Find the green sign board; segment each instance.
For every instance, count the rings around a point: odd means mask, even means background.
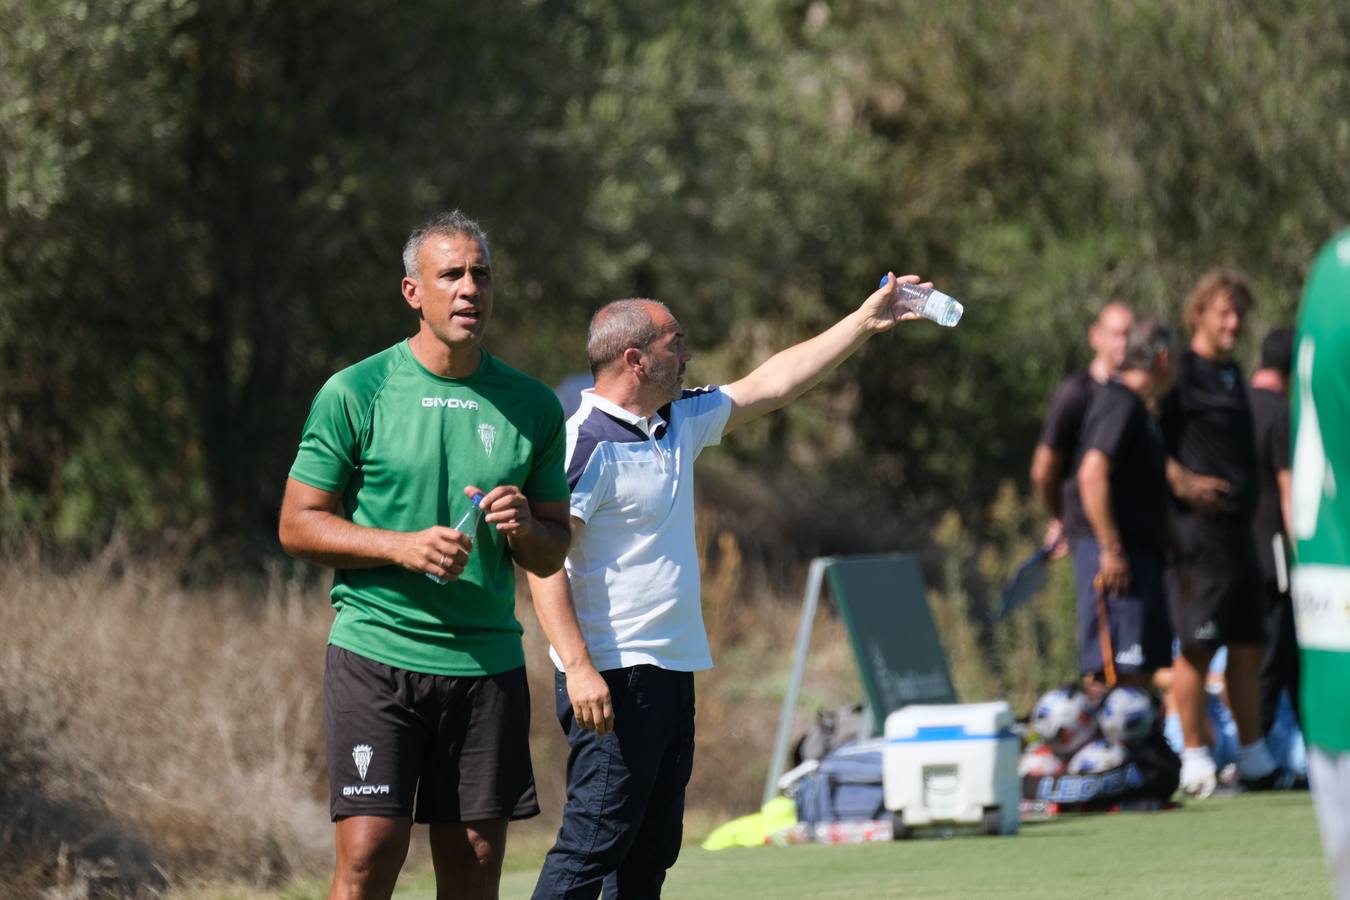
[[[890,712],[914,703],[957,703],[946,660],[926,599],[924,584],[917,558],[910,554],[835,558],[826,568],[833,597],[846,625],[879,734]]]

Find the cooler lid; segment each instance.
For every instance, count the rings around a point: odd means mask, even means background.
[[[1005,700],[985,703],[940,705],[912,704],[892,713],[886,718],[884,733],[887,740],[932,741],[987,740],[1012,736],[1011,728],[1013,717],[1009,706]]]

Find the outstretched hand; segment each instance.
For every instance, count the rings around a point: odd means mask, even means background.
[[[899,322],[923,318],[904,306],[899,289],[899,283],[921,284],[919,276],[911,274],[897,278],[893,273],[889,273],[885,283],[874,292],[863,302],[861,310],[866,316],[866,323],[869,330],[878,333],[891,329]],[[931,287],[931,282],[924,282],[922,286]]]

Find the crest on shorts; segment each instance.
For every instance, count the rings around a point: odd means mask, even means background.
[[[486,423],[482,423],[477,426],[478,436],[487,456],[491,455],[495,445],[495,428],[492,424]]]
[[[371,746],[363,744],[353,746],[352,755],[362,781],[364,781],[366,777],[370,762],[373,756],[373,750]]]

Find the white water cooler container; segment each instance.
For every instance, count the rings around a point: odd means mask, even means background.
[[[885,720],[883,762],[884,805],[893,813],[897,838],[917,828],[960,826],[977,826],[989,834],[1013,834],[1019,829],[1021,792],[1018,774],[1019,737],[1010,730],[1014,719],[1006,701],[952,705],[911,705],[891,713]]]

